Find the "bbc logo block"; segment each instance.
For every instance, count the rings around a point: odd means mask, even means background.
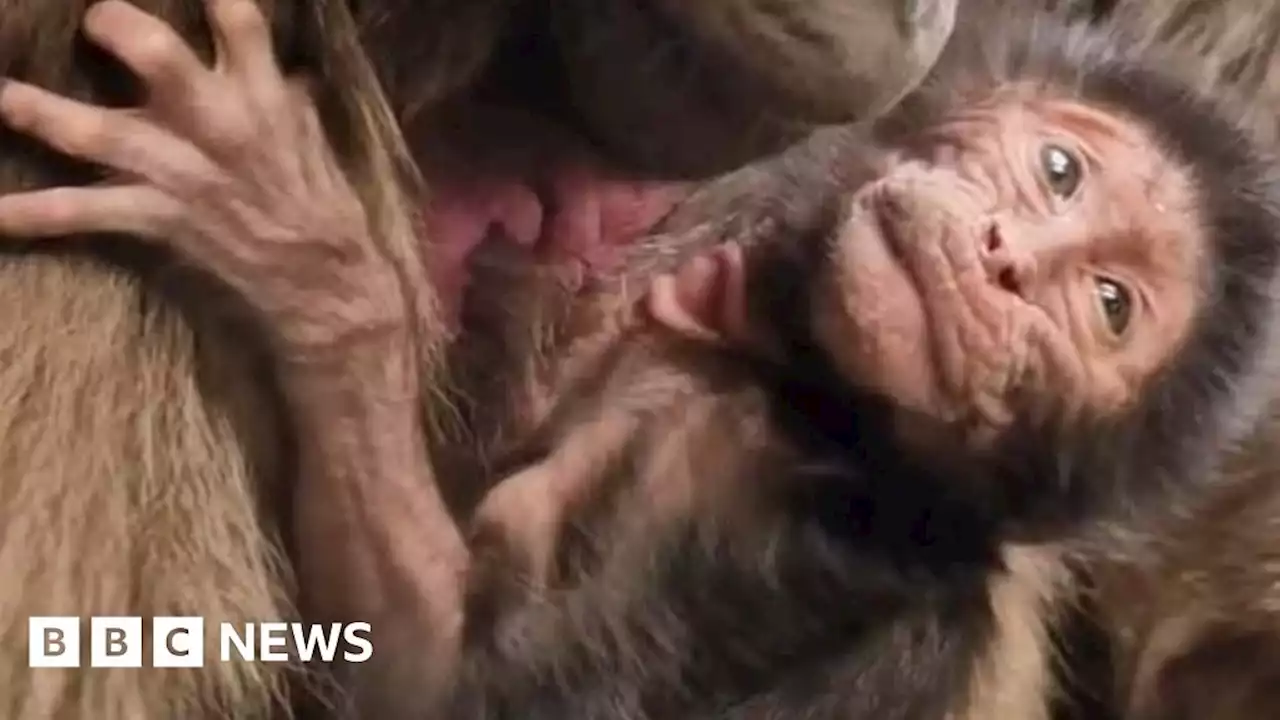
[[[118,668],[141,668],[143,664],[145,638],[142,617],[93,617],[88,620],[89,667]],[[30,617],[29,622],[29,663],[31,667],[56,668],[75,668],[81,665],[83,623],[79,617]],[[204,620],[198,617],[155,617],[151,626],[151,666],[168,668],[201,667],[204,663]]]
[[[202,667],[204,663],[204,645],[205,641],[204,620],[199,617],[157,617],[153,619],[152,632],[152,663],[153,667],[178,668],[189,668]]]
[[[141,617],[88,617],[29,617],[29,658],[31,667],[58,668],[78,668],[86,654],[89,667],[112,668],[142,668],[149,654],[150,666],[158,668],[200,668],[206,663],[206,631],[204,619],[199,617],[153,617],[147,629]],[[216,628],[217,646],[210,646],[208,658],[221,662],[332,662],[340,656],[344,662],[361,663],[372,658],[371,626],[368,622],[336,623],[276,622],[220,622]]]
[[[31,617],[29,621],[29,663],[31,667],[60,668],[72,668],[80,666],[80,617]]]
[[[131,617],[95,617],[90,619],[90,665],[94,667],[129,667],[136,668],[142,666],[142,654],[141,650],[142,626],[141,618]]]

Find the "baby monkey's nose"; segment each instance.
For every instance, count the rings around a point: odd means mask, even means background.
[[[1004,229],[998,220],[992,220],[979,239],[981,245],[979,250],[982,263],[990,281],[1003,289],[1020,296],[1024,296],[1031,269],[1031,259],[1016,247],[1010,245],[1006,237]]]

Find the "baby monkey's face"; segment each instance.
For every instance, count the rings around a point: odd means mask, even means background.
[[[1197,196],[1187,171],[1164,156],[1140,124],[1076,100],[1016,98],[965,109],[916,139],[919,144],[889,163],[885,174],[852,197],[815,297],[815,327],[820,339],[850,379],[911,409],[986,435],[1041,406],[1109,412],[1135,400],[1143,380],[1174,354],[1189,331],[1203,281],[1205,234]]]

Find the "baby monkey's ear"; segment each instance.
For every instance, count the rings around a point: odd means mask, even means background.
[[[745,266],[741,246],[732,242],[727,242],[686,261],[672,273],[659,276],[652,281],[644,302],[651,317],[658,323],[691,340],[720,344],[739,344],[747,341],[746,299],[747,295]]]

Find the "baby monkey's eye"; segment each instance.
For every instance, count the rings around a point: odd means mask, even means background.
[[[1129,290],[1121,284],[1109,278],[1099,277],[1095,279],[1097,298],[1105,319],[1111,332],[1118,337],[1122,336],[1129,326],[1132,312],[1132,300]]]
[[[1048,144],[1043,147],[1040,152],[1040,162],[1047,181],[1052,192],[1064,199],[1070,198],[1077,190],[1082,180],[1082,170],[1079,162],[1073,153],[1058,145]]]

